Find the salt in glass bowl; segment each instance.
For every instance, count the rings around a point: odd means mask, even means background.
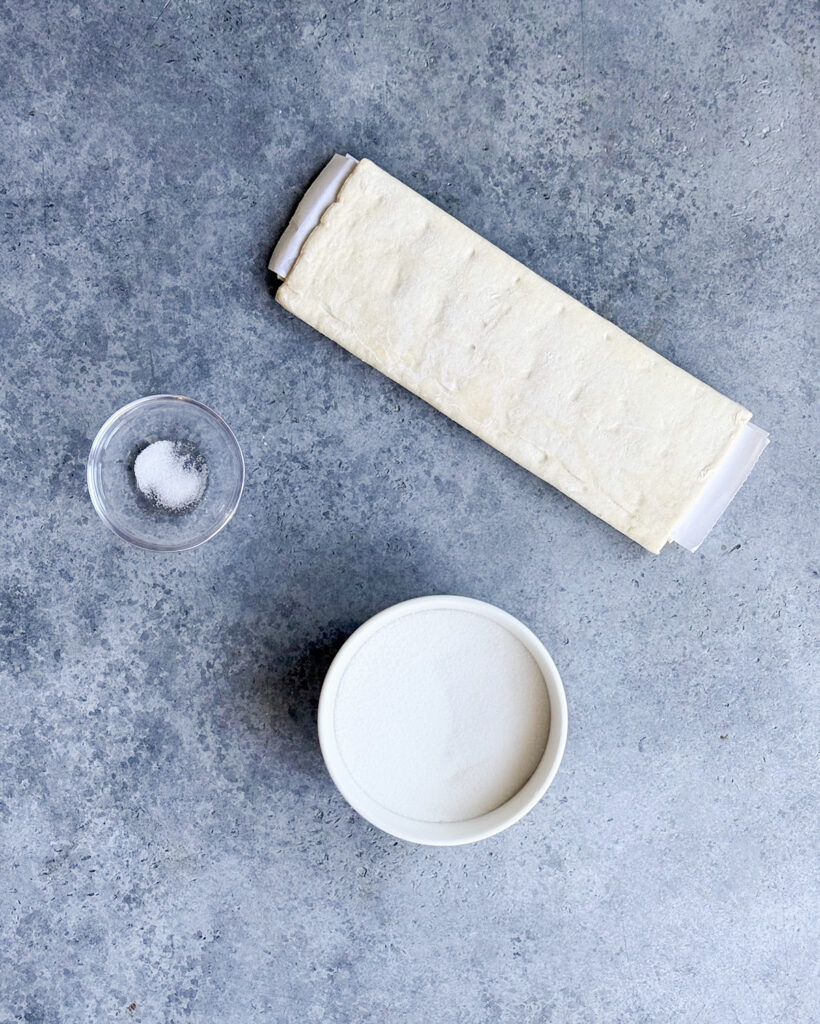
[[[135,545],[154,551],[181,551],[195,547],[212,538],[230,521],[239,503],[244,484],[244,460],[236,437],[222,418],[205,405],[192,399],[174,395],[156,395],[142,398],[125,406],[107,420],[93,442],[87,465],[87,483],[92,502],[101,519],[117,535]],[[197,450],[207,465],[207,478],[204,493],[194,506],[180,510],[164,509],[143,495],[137,487],[133,468],[137,455],[150,444],[159,440],[169,440]]]

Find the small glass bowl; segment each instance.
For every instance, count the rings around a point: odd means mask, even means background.
[[[237,439],[224,420],[208,407],[192,399],[173,395],[157,395],[141,398],[123,407],[107,420],[93,442],[87,465],[87,483],[93,505],[104,523],[119,536],[133,544],[153,551],[180,551],[196,547],[215,536],[231,519],[239,503],[244,484],[244,461]],[[156,440],[168,440],[195,447],[204,459],[207,467],[207,480],[203,495],[193,507],[180,511],[166,510],[147,499],[137,487],[133,469],[137,454]]]

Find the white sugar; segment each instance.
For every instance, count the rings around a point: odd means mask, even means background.
[[[179,511],[188,508],[201,498],[207,481],[207,469],[201,458],[196,458],[180,443],[162,439],[149,445],[136,457],[134,471],[138,489],[147,497],[165,509]]]
[[[368,795],[393,812],[419,821],[442,822],[468,820],[495,809],[519,792],[534,772],[546,748],[550,721],[549,700],[543,675],[526,647],[504,627],[467,611],[420,611],[385,625],[356,653],[343,675],[336,703],[334,726],[341,756],[354,779]]]

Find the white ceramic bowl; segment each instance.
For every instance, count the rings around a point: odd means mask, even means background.
[[[471,843],[491,836],[509,827],[530,811],[546,792],[556,773],[564,752],[567,732],[567,710],[565,693],[559,674],[547,650],[534,634],[516,618],[493,605],[460,596],[432,596],[413,599],[390,607],[368,620],[351,635],[338,652],[325,677],[319,704],[318,727],[321,750],[330,775],[341,793],[354,809],[375,826],[400,839],[421,844],[445,846]],[[526,648],[541,672],[547,692],[550,718],[548,736],[543,755],[529,779],[517,793],[500,806],[478,817],[460,821],[432,822],[405,817],[386,808],[365,791],[349,770],[341,754],[335,726],[336,701],[345,672],[365,643],[384,627],[400,618],[421,611],[463,611],[471,613],[503,627]]]

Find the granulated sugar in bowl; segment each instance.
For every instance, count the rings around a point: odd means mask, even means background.
[[[400,839],[432,845],[454,845],[484,839],[515,823],[541,799],[555,775],[564,750],[567,727],[566,699],[558,671],[543,645],[521,621],[491,605],[461,596],[421,597],[386,609],[362,625],[341,648],[327,673],[319,704],[319,738],[327,768],[344,798],[371,823]]]

